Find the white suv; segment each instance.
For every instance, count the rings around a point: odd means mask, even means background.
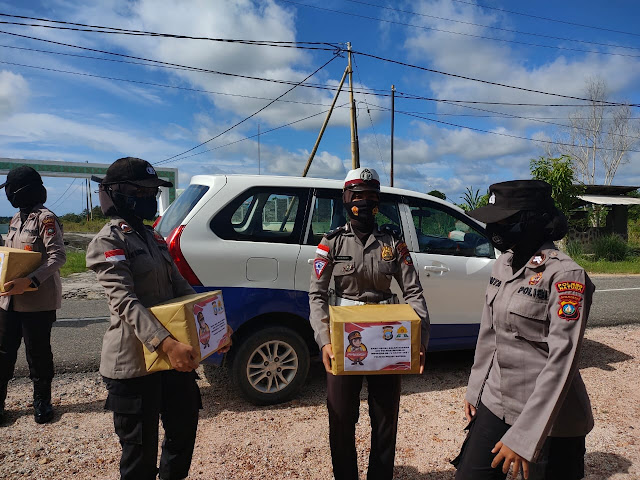
[[[234,345],[227,359],[234,382],[251,402],[261,404],[279,403],[288,399],[304,384],[309,365],[310,354],[317,352],[309,322],[308,289],[315,250],[323,234],[347,222],[342,203],[342,182],[315,178],[235,175],[202,175],[193,177],[190,185],[163,215],[156,228],[166,239],[170,250],[181,272],[197,291],[222,289],[229,322],[234,330]],[[418,270],[431,319],[431,337],[428,350],[465,349],[475,347],[486,286],[496,254],[486,237],[483,225],[470,218],[459,208],[438,198],[398,188],[382,187],[380,209],[377,219],[379,225],[392,225],[402,233]],[[220,363],[221,355],[205,360]]]

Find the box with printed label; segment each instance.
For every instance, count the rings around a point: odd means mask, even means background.
[[[333,375],[374,374],[400,374],[419,373],[419,365],[421,320],[409,304],[394,304],[386,305],[372,304],[353,306],[330,306],[330,324],[331,342],[335,358],[332,364]]]
[[[196,361],[200,361],[227,345],[230,340],[227,330],[227,320],[221,291],[217,290],[208,292],[180,297],[151,307],[150,311],[171,334],[178,341],[192,346],[196,352]],[[150,372],[172,369],[171,363],[166,355],[157,350],[152,353],[144,346],[146,368]]]
[[[34,271],[40,266],[42,253],[7,247],[0,247],[0,292],[5,292],[4,287],[5,283],[15,279],[25,277]],[[38,289],[33,287],[28,287],[25,291],[33,291]]]

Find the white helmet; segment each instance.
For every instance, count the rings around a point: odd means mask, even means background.
[[[373,191],[380,192],[380,179],[378,173],[373,168],[362,167],[357,169],[351,170],[347,173],[344,183],[344,190],[359,191]]]

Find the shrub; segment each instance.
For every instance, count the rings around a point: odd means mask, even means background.
[[[597,238],[593,243],[593,248],[596,259],[611,261],[622,261],[629,255],[629,246],[622,238],[617,235],[605,235]]]
[[[583,243],[578,240],[572,240],[566,243],[566,252],[571,258],[575,259],[581,257],[585,253],[585,249]]]

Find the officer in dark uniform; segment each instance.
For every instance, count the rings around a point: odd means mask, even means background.
[[[51,403],[51,383],[54,376],[54,365],[50,341],[52,324],[56,319],[56,310],[61,307],[61,283],[59,270],[66,260],[62,229],[55,214],[44,206],[48,194],[37,171],[28,166],[20,166],[10,171],[4,184],[0,188],[4,188],[10,203],[20,210],[11,220],[6,242],[7,247],[42,253],[40,266],[24,278],[14,279],[4,285],[5,293],[0,294],[0,424],[3,420],[8,381],[13,377],[18,348],[23,337],[32,381],[34,385],[34,418],[37,423],[47,423],[53,419],[54,413]],[[37,290],[25,291],[29,287],[37,287]]]
[[[378,174],[373,169],[361,168],[349,171],[345,179],[343,199],[350,222],[324,236],[316,251],[309,293],[311,322],[327,373],[327,403],[329,415],[331,453],[335,480],[358,480],[358,472],[355,442],[355,428],[359,415],[360,393],[364,375],[334,376],[331,372],[332,349],[329,328],[329,284],[333,275],[336,293],[335,305],[360,305],[374,303],[395,303],[390,289],[391,281],[395,278],[403,292],[405,301],[411,305],[422,321],[421,335],[420,374],[423,369],[426,349],[429,338],[429,317],[422,289],[407,246],[399,235],[390,230],[380,230],[374,220],[378,210],[380,186]],[[372,436],[367,479],[372,480],[390,480],[393,475],[395,448],[401,387],[401,375],[367,375]]]
[[[101,210],[111,219],[89,244],[87,251],[87,267],[94,270],[107,295],[110,309],[110,325],[104,336],[100,367],[108,392],[105,408],[113,411],[115,430],[122,446],[120,473],[123,480],[152,480],[158,473],[163,480],[183,479],[188,475],[194,447],[201,399],[197,382],[195,354],[191,346],[176,341],[151,313],[149,307],[174,298],[195,293],[179,272],[162,237],[150,227],[143,224],[144,219],[153,219],[156,214],[158,188],[173,186],[170,182],[159,179],[152,165],[142,159],[127,157],[116,160],[109,168],[104,179],[98,179]],[[148,374],[145,365],[143,345],[151,352],[158,350],[167,355],[174,369]],[[159,470],[157,466],[158,430],[160,417],[165,431]]]
[[[465,398],[465,410],[470,430],[459,457],[452,462],[457,466],[456,480],[483,480],[504,479],[511,465],[514,478],[521,469],[527,480],[576,480],[584,477],[585,436],[594,426],[589,398],[578,370],[579,354],[595,287],[583,269],[554,245],[553,241],[563,238],[567,231],[566,218],[554,207],[550,184],[536,180],[518,180],[491,185],[488,205],[470,212],[471,216],[487,224],[487,231],[495,247],[504,252],[495,262],[488,286],[473,365]]]

